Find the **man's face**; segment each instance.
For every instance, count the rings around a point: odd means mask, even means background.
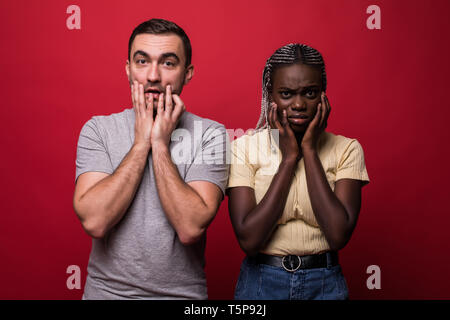
[[[136,36],[132,44],[129,60],[127,60],[126,71],[130,84],[135,81],[143,85],[146,98],[148,98],[149,93],[152,93],[154,100],[158,100],[159,94],[165,93],[167,85],[172,85],[172,93],[179,95],[181,94],[183,86],[189,82],[193,75],[193,65],[185,66],[186,58],[182,41],[180,37],[174,34],[140,34]]]

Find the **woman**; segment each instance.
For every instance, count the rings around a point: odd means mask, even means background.
[[[349,240],[356,224],[361,205],[361,189],[369,180],[365,166],[363,150],[357,140],[325,132],[331,107],[325,93],[327,84],[324,61],[317,50],[302,44],[289,44],[277,50],[267,61],[263,75],[262,109],[256,132],[237,138],[232,145],[232,159],[227,190],[231,221],[240,245],[247,255],[243,262],[235,292],[235,299],[348,299],[348,289],[339,264],[337,251],[343,248]]]

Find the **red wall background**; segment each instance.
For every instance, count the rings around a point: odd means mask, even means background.
[[[0,136],[1,146],[0,299],[81,299],[82,290],[68,290],[66,268],[70,265],[80,265],[83,288],[91,241],[83,231],[72,207],[77,139],[82,125],[94,115],[109,114],[131,107],[125,68],[128,38],[136,25],[152,17],[167,18],[182,26],[192,40],[195,76],[181,95],[188,109],[196,114],[222,122],[226,127],[247,129],[255,126],[260,111],[261,77],[265,60],[279,47],[290,42],[307,43],[322,52],[327,66],[328,94],[332,107],[328,131],[357,138],[364,148],[371,183],[363,189],[363,205],[357,227],[349,244],[340,254],[352,299],[449,299],[450,277],[448,183],[450,178],[449,153],[449,118],[448,77],[450,69],[449,20],[450,2],[446,0],[422,1],[355,1],[234,1],[73,1],[1,0],[0,5],[0,25],[1,115]],[[208,232],[207,271],[210,299],[231,299],[243,255],[234,236],[229,219],[226,199]],[[381,30],[368,30],[366,8],[374,3],[381,8]],[[68,30],[66,9],[73,3],[81,8],[81,30]],[[381,290],[368,290],[366,268],[377,264],[381,270]]]

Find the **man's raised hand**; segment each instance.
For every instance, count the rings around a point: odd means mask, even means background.
[[[168,146],[170,142],[171,134],[175,129],[181,116],[185,110],[185,106],[183,102],[179,96],[175,94],[172,94],[172,89],[169,84],[166,88],[166,94],[160,94],[159,97],[157,109],[157,113],[154,125],[151,136],[151,141],[152,145],[160,144],[161,143],[166,146]]]
[[[134,145],[141,146],[150,150],[151,146],[151,134],[154,122],[153,115],[153,97],[151,93],[149,95],[147,99],[145,98],[143,85],[135,81],[131,84],[131,93],[133,105],[133,108],[135,112],[135,132]]]

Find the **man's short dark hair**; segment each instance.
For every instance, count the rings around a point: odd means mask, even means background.
[[[182,40],[186,57],[186,61],[185,68],[191,64],[192,50],[190,41],[183,29],[173,22],[162,19],[151,19],[144,22],[137,26],[133,31],[129,39],[128,48],[128,56],[131,61],[130,53],[131,55],[131,47],[135,37],[139,34],[165,34],[172,33],[178,35]]]

